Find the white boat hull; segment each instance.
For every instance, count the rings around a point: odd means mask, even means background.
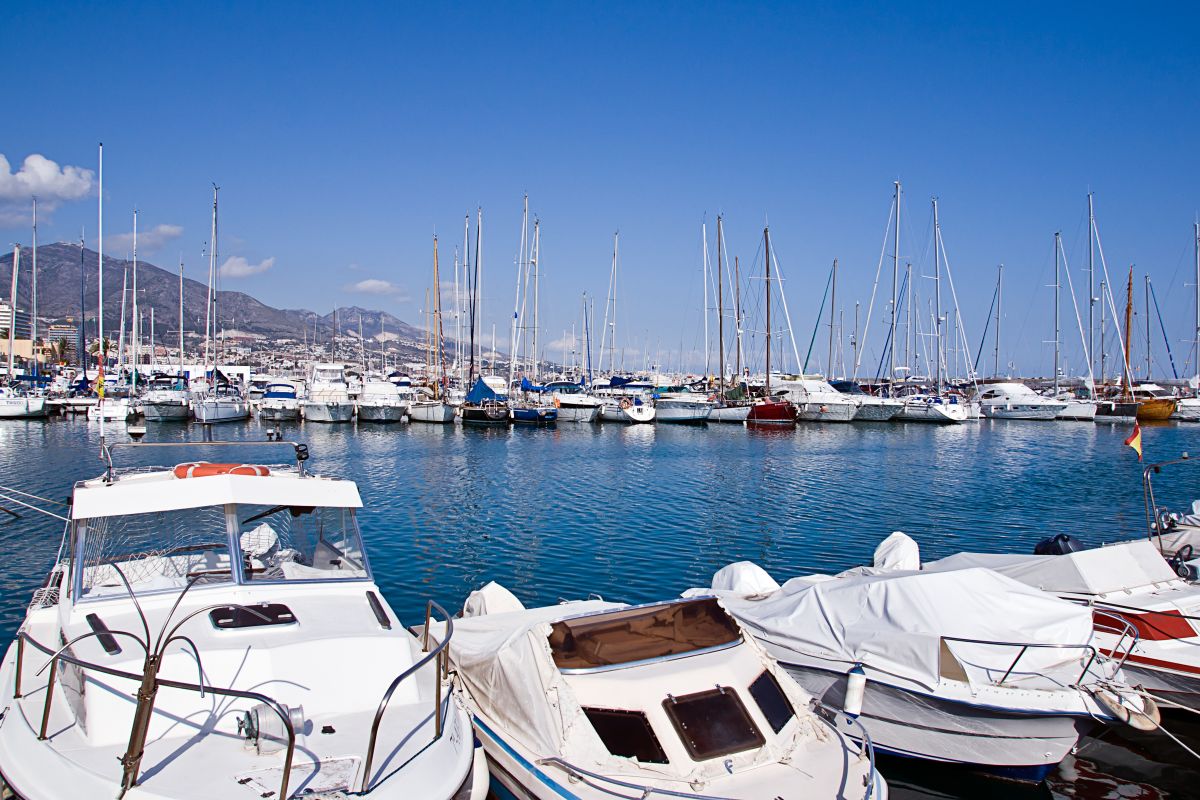
[[[798,401],[793,399],[792,401],[797,410],[796,419],[800,421],[815,422],[851,422],[856,418],[859,408],[857,404],[844,402]]]
[[[1097,413],[1097,405],[1094,401],[1082,400],[1067,400],[1065,407],[1056,413],[1056,419],[1062,420],[1083,421],[1094,421]]]
[[[658,414],[656,408],[648,403],[643,402],[639,404],[631,404],[625,407],[615,404],[611,405],[607,404],[602,407],[600,417],[601,422],[633,423],[633,424],[654,422]]]
[[[1065,410],[1065,405],[1058,403],[1023,403],[1019,402],[990,404],[985,402],[981,406],[981,412],[984,417],[991,419],[1016,420],[1039,420],[1046,421],[1056,419],[1060,411]]]
[[[352,420],[354,412],[354,405],[350,402],[320,402],[306,401],[303,407],[304,419],[309,422],[336,423],[348,422]]]
[[[596,421],[600,417],[601,405],[574,405],[560,401],[558,408],[558,421],[579,422],[587,423]]]
[[[887,402],[880,398],[871,398],[863,401],[854,417],[854,421],[863,422],[874,422],[889,421],[898,415],[902,407],[900,402]]]
[[[409,410],[410,421],[437,424],[448,424],[453,423],[456,412],[456,407],[452,405],[438,401],[418,401],[411,404]]]
[[[746,421],[749,415],[752,406],[748,404],[747,405],[729,406],[720,406],[712,408],[708,421],[712,422],[727,423],[742,423]]]
[[[250,415],[248,403],[243,400],[207,399],[194,402],[193,411],[195,421],[205,424],[210,424],[237,421],[247,419]]]
[[[714,405],[706,401],[668,400],[660,400],[655,405],[655,418],[658,422],[669,423],[691,423],[696,424],[706,422],[711,414]]]
[[[9,397],[0,399],[0,419],[29,419],[47,417],[46,399],[39,397]]]
[[[147,421],[174,421],[187,420],[190,415],[190,406],[187,401],[182,400],[178,401],[154,402],[143,402],[142,411]]]
[[[941,424],[955,424],[967,421],[969,414],[964,404],[937,403],[920,400],[905,402],[894,419],[899,421]]]
[[[274,404],[270,404],[268,400],[259,406],[259,416],[261,420],[282,422],[285,421],[295,421],[299,419],[300,415],[300,408],[298,403],[286,405]]]
[[[407,415],[408,408],[406,404],[374,405],[360,404],[358,408],[359,421],[380,422],[398,422],[403,420]]]
[[[124,421],[136,415],[136,409],[127,400],[123,399],[108,400],[87,408],[87,416],[89,420],[98,421]]]
[[[1200,422],[1200,398],[1183,398],[1178,401],[1176,409],[1170,418],[1182,421]]]

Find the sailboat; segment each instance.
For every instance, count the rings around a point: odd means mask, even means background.
[[[540,220],[534,219],[532,243],[528,243],[528,195],[524,200],[520,253],[518,261],[516,295],[513,315],[508,385],[511,392],[517,389],[516,376],[517,365],[522,362],[518,355],[524,346],[528,346],[532,355],[523,360],[535,382],[537,377],[539,358],[537,342],[538,326],[538,288],[540,245]],[[548,425],[556,422],[559,409],[540,400],[530,401],[529,396],[532,391],[540,397],[544,395],[546,388],[530,382],[529,377],[522,373],[519,387],[523,398],[509,404],[509,412],[512,422],[520,424]],[[525,332],[525,308],[532,277],[534,325],[530,342],[524,342],[522,336]]]
[[[1192,386],[1193,396],[1180,398],[1173,418],[1185,421],[1200,421],[1200,396],[1194,395],[1200,388],[1200,220],[1194,223],[1194,243],[1196,288],[1195,309],[1195,321],[1193,345],[1193,356],[1196,360],[1196,374],[1190,382]]]
[[[181,259],[179,278],[179,339],[180,353],[179,372],[176,376],[160,375],[151,378],[149,389],[143,397],[141,402],[143,413],[148,421],[169,421],[187,420],[190,414],[190,401],[186,378],[184,374],[183,291],[183,264]]]
[[[712,422],[743,423],[748,419],[752,406],[752,402],[740,385],[740,374],[739,384],[732,387],[727,386],[725,357],[724,260],[723,216],[717,216],[717,264],[716,281],[717,287],[718,353],[717,391],[712,396],[713,406],[707,419]],[[738,342],[737,349],[739,363],[741,350],[740,333],[740,305],[736,296],[740,294],[740,285],[735,291],[735,319]],[[706,256],[704,264],[707,270],[708,260]],[[705,247],[707,250],[707,240],[705,236]],[[740,373],[740,363],[736,372]],[[707,292],[707,275],[705,281]]]
[[[435,372],[437,379],[433,386],[433,397],[426,399],[414,399],[409,406],[409,421],[440,424],[448,424],[454,421],[456,407],[446,402],[445,393],[447,385],[447,380],[442,343],[442,325],[438,263],[438,242],[436,234],[433,239],[434,308],[433,315],[434,320],[428,341],[432,356],[435,360]]]
[[[796,422],[796,409],[790,402],[773,396],[771,389],[771,350],[772,334],[771,311],[771,249],[769,235],[769,227],[764,227],[764,240],[766,289],[765,315],[766,319],[765,348],[765,377],[763,397],[753,403],[747,417],[747,423],[755,426],[772,425],[787,425],[794,426]]]
[[[20,249],[18,245],[14,247],[12,273],[10,311],[11,315],[8,333],[8,344],[7,384],[0,387],[0,419],[25,419],[45,417],[47,413],[44,397],[34,396],[17,382],[15,375],[15,332],[17,317],[17,295]]]

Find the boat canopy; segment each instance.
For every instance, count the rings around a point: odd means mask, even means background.
[[[761,593],[765,585],[760,576],[744,587],[722,575],[731,565],[714,576],[714,584],[730,588],[716,592],[724,606],[785,662],[788,650],[828,661],[829,669],[844,672],[856,664],[935,688],[943,677],[982,684],[997,684],[1020,653],[1023,644],[1088,645],[1093,635],[1091,610],[1041,592],[1002,575],[980,568],[943,572],[893,572],[877,575],[791,579],[775,592]],[[1088,654],[1085,649],[1029,648],[1020,658],[1008,682],[1051,689],[1043,675],[1056,674],[1065,686],[1077,681]],[[754,571],[741,567],[741,574],[754,579]],[[691,590],[691,596],[707,590]]]
[[[971,553],[962,553],[924,565],[925,571],[949,571],[983,567],[1002,574],[1012,579],[1047,592],[1098,595],[1150,586],[1156,586],[1180,580],[1150,540],[1139,540],[1060,555],[1010,555]]]
[[[507,402],[507,396],[497,392],[490,387],[482,378],[478,378],[475,384],[465,398],[466,403],[473,405],[478,405],[486,401],[503,402]]]
[[[532,384],[527,377],[523,376],[520,383],[521,390],[525,392],[535,392],[539,393],[549,391],[548,386]]]

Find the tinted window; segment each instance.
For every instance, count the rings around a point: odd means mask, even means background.
[[[750,688],[750,692],[768,722],[776,733],[780,732],[787,723],[794,715],[792,707],[775,678],[771,673],[764,671],[754,682]]]
[[[583,710],[597,732],[606,747],[612,755],[635,758],[642,763],[669,763],[667,758],[644,713],[636,711],[584,708]]]
[[[761,747],[766,741],[751,719],[736,692],[726,686],[677,698],[668,698],[663,705],[693,760],[704,760]]]

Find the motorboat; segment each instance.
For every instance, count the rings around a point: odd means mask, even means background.
[[[224,380],[219,380],[216,384],[192,400],[193,417],[196,422],[204,424],[212,424],[239,421],[248,419],[250,415],[250,406],[237,386]]]
[[[363,503],[355,483],[308,473],[306,447],[282,442],[296,453],[293,465],[192,462],[158,468],[113,468],[115,445],[104,449],[108,472],[75,485],[59,558],[38,590],[0,667],[5,703],[0,735],[0,774],[23,800],[117,797],[209,800],[213,798],[369,797],[483,800],[487,773],[454,677],[445,670],[452,628],[436,643],[419,641],[405,629],[373,580],[356,520]],[[129,449],[196,446],[128,444]],[[222,452],[246,453],[246,448],[223,443]],[[239,442],[262,451],[266,444]]]
[[[708,418],[708,422],[738,424],[747,422],[754,403],[750,400],[734,401],[723,400],[719,397],[714,397],[712,409]]]
[[[0,419],[24,419],[45,418],[48,413],[45,397],[32,394],[22,386],[15,384],[11,384],[4,386],[0,386]]]
[[[1055,555],[1014,555],[962,553],[923,565],[925,570],[960,570],[984,567],[1056,597],[1067,599],[1095,614],[1095,643],[1102,655],[1128,650],[1123,669],[1131,683],[1142,685],[1152,696],[1195,709],[1200,707],[1200,621],[1194,614],[1200,606],[1200,586],[1183,579],[1170,567],[1154,543],[1148,540],[1136,540]],[[1130,648],[1127,628],[1132,627],[1138,635]]]
[[[389,381],[381,379],[369,379],[364,382],[358,401],[358,415],[360,421],[389,422],[400,422],[408,416],[409,404],[402,398],[398,387]]]
[[[856,381],[841,380],[831,382],[831,386],[838,391],[854,398],[859,404],[859,408],[854,418],[854,422],[874,422],[889,421],[899,413],[903,404],[899,399],[879,396],[865,392]]]
[[[491,583],[469,596],[461,618],[454,619],[450,666],[459,677],[500,796],[529,800],[611,800],[615,798],[833,798],[886,800],[889,788],[874,767],[870,747],[857,744],[843,729],[853,722],[834,710],[812,711],[809,698],[712,597],[633,606],[590,599],[529,609],[502,586]],[[449,627],[436,623],[428,627],[436,641]]]
[[[991,419],[1018,420],[1055,420],[1067,407],[1067,403],[1044,397],[1021,382],[999,382],[981,386],[978,399],[982,416]]]
[[[983,568],[930,573],[901,567],[792,578],[781,586],[756,564],[741,562],[725,567],[714,576],[711,591],[802,687],[828,706],[861,708],[861,718],[878,751],[898,756],[952,763],[1015,780],[1041,782],[1098,722],[1115,722],[1122,713],[1136,715],[1147,730],[1157,723],[1157,709],[1124,684],[1120,664],[1130,646],[1131,637],[1116,645],[1117,655],[1102,655],[1094,642],[1092,612]]]
[[[960,402],[957,396],[944,397],[940,395],[922,392],[903,396],[901,409],[893,419],[897,421],[942,424],[959,424],[967,421],[970,414],[966,403]]]
[[[584,386],[568,381],[553,381],[546,384],[546,391],[549,392],[553,403],[558,412],[557,419],[561,421],[582,422],[595,422],[599,416],[603,401],[585,391]]]
[[[638,393],[613,396],[607,396],[603,399],[599,419],[604,422],[616,422],[636,424],[650,423],[655,421],[657,410],[648,397]]]
[[[1098,402],[1086,391],[1081,390],[1077,391],[1063,390],[1055,395],[1051,395],[1052,399],[1065,405],[1056,415],[1056,419],[1061,420],[1094,422],[1098,411]]]
[[[300,392],[295,382],[278,379],[273,379],[265,385],[258,407],[260,419],[266,421],[295,421],[300,418],[301,408]]]
[[[269,385],[272,381],[271,377],[260,375],[252,375],[247,384],[247,398],[252,406],[257,406],[264,397]]]
[[[654,396],[655,418],[658,423],[685,423],[700,424],[707,421],[715,405],[702,394],[692,391],[686,387],[679,386],[657,391]]]
[[[186,421],[191,413],[190,395],[186,379],[183,375],[158,374],[151,377],[146,391],[140,399],[142,411],[148,421]]]
[[[747,418],[747,424],[751,426],[796,426],[796,407],[788,401],[773,395],[760,398],[753,403]]]
[[[809,376],[801,375],[774,380],[776,388],[783,391],[782,397],[792,403],[796,410],[797,421],[818,422],[852,422],[856,417],[861,406],[856,396],[841,393],[821,376]]]
[[[92,421],[125,421],[136,417],[140,410],[136,402],[127,397],[106,397],[87,407],[87,418]]]
[[[307,395],[302,405],[304,419],[311,422],[334,423],[350,422],[354,414],[354,404],[350,397],[344,364],[336,363],[315,363],[312,368],[310,379],[307,387]]]
[[[511,421],[516,424],[550,425],[557,421],[559,410],[553,406],[540,405],[532,403],[518,403],[510,405],[509,410]]]
[[[1194,422],[1200,421],[1200,397],[1191,396],[1193,397],[1181,397],[1177,399],[1176,411],[1172,414],[1171,419]]]
[[[1137,418],[1140,404],[1132,400],[1119,398],[1107,397],[1096,401],[1096,411],[1093,420],[1097,423],[1132,424]]]

